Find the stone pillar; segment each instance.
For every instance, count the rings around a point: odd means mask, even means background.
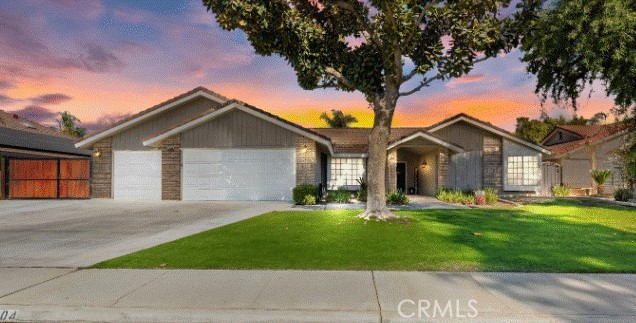
[[[392,149],[387,152],[386,175],[386,191],[393,191],[397,190],[397,173],[396,169],[397,163],[397,149]]]
[[[592,171],[597,170],[598,165],[597,164],[597,159],[596,146],[589,146],[588,145],[587,150],[590,154],[591,165],[591,169]],[[592,185],[592,194],[598,194],[598,184],[590,177]]]
[[[318,158],[318,150],[315,142],[303,136],[296,136],[296,147],[295,151],[296,157],[296,184],[316,184],[316,170]]]
[[[107,138],[94,144],[93,149],[92,174],[92,198],[112,198],[112,165],[113,161],[112,148],[112,138]]]
[[[437,189],[448,187],[449,181],[449,156],[447,150],[443,150],[438,152],[437,161]]]
[[[160,146],[162,154],[162,200],[181,200],[181,179],[182,159],[180,134],[166,139],[161,142]]]
[[[503,188],[503,158],[502,141],[500,137],[485,137],[483,145],[483,175],[482,181],[484,188],[487,187],[494,188],[501,192]]]

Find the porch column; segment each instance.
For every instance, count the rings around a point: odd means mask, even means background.
[[[437,169],[437,190],[444,187],[448,187],[449,167],[449,159],[448,150],[443,150],[438,152],[437,161],[438,162]]]
[[[180,134],[166,139],[161,142],[162,164],[162,200],[181,200],[181,175],[182,165],[181,142]]]
[[[397,149],[393,149],[387,152],[387,158],[386,181],[386,189],[389,191],[393,191],[397,190],[397,174],[396,170],[397,162]]]

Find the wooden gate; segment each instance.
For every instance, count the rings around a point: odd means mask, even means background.
[[[59,159],[49,160],[8,159],[7,165],[8,171],[6,181],[8,198],[22,199],[43,198],[90,198],[90,160]]]
[[[562,185],[561,178],[561,167],[558,163],[550,162],[542,162],[542,175],[543,179],[542,184],[542,192],[541,192],[543,196],[552,196],[552,187]]]

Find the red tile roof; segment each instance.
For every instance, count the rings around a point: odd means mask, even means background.
[[[371,132],[372,128],[312,128],[312,130],[331,140],[335,153],[352,153],[361,154],[367,152],[368,138]],[[418,131],[426,132],[426,128],[408,128],[392,128],[389,142],[397,141]]]
[[[626,122],[618,122],[613,124],[603,125],[566,125],[556,126],[555,129],[561,129],[580,135],[582,139],[575,140],[550,146],[548,147],[552,152],[552,156],[559,156],[590,144],[595,143],[613,135],[627,131],[630,125]]]

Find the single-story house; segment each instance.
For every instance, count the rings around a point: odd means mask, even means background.
[[[568,125],[556,126],[540,143],[550,149],[553,154],[545,157],[544,171],[545,175],[544,184],[545,189],[562,184],[571,187],[575,193],[588,195],[596,192],[597,187],[591,176],[591,171],[596,169],[601,170],[610,170],[614,172],[605,185],[606,192],[610,193],[617,189],[625,187],[626,183],[622,158],[620,152],[628,142],[629,132],[629,126],[627,122],[618,122],[613,124],[601,125]]]
[[[78,148],[93,150],[93,196],[103,198],[165,200],[290,200],[292,187],[302,183],[315,183],[334,189],[341,187],[357,189],[357,180],[365,175],[369,129],[361,128],[337,129],[306,128],[239,101],[229,99],[205,88],[200,87],[143,111],[77,143]],[[440,187],[472,188],[493,187],[504,193],[537,194],[541,189],[541,168],[543,156],[551,153],[545,148],[522,139],[502,129],[464,114],[460,114],[429,127],[392,129],[387,156],[388,163],[386,180],[389,189],[399,189],[418,194],[432,195]]]
[[[39,124],[11,113],[0,111],[0,199],[70,198],[90,198],[90,179],[91,151],[74,147],[75,142],[74,138],[62,134],[59,130]]]

